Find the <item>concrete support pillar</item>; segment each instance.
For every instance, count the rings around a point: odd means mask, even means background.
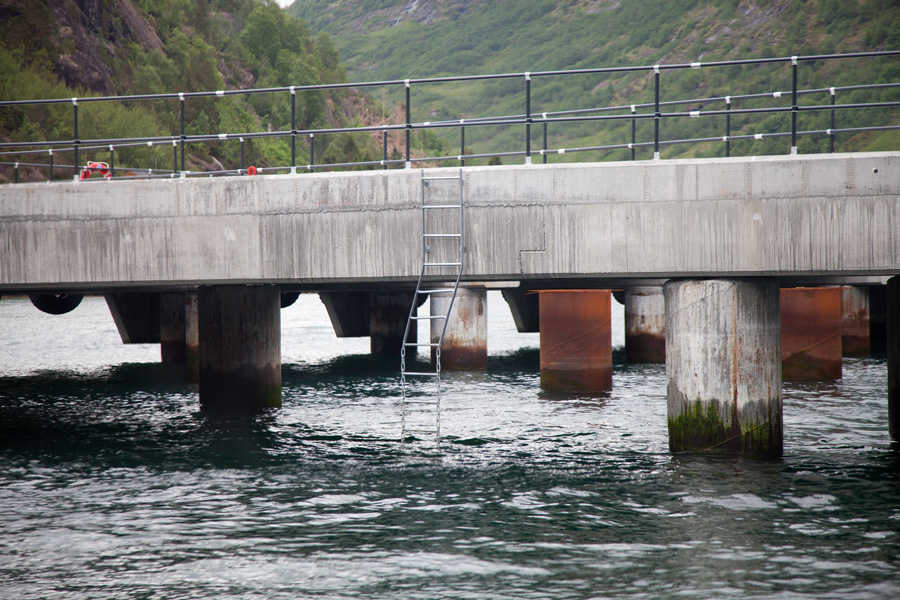
[[[441,370],[483,370],[487,368],[487,290],[479,289],[459,288],[448,320],[441,351]],[[432,316],[446,315],[452,293],[431,294],[430,310]],[[432,319],[431,324],[431,343],[438,343],[443,325],[443,319]],[[432,348],[432,363],[435,359],[436,349]]]
[[[186,359],[185,301],[183,293],[163,293],[160,300],[160,328],[161,362],[169,364],[186,364]]]
[[[198,309],[198,292],[188,292],[184,297],[185,341],[186,363],[189,381],[199,382],[200,362],[199,322]]]
[[[602,290],[562,290],[558,291],[541,291],[540,296],[540,353],[541,387],[547,390],[575,392],[609,390],[612,386],[611,315],[611,292]]]
[[[625,289],[625,354],[627,362],[638,363],[665,363],[665,305],[662,287],[648,286],[638,286]]]
[[[665,284],[667,401],[669,441],[672,452],[718,449],[757,454],[780,454],[783,448],[779,293],[777,281],[759,278],[742,280],[673,280]]]
[[[841,290],[842,326],[842,356],[847,357],[866,357],[871,355],[869,307],[869,288],[865,286],[843,286]]]
[[[388,291],[386,292],[371,292],[371,299],[370,322],[369,329],[371,354],[399,355],[411,305],[415,298],[415,291]],[[415,341],[417,335],[416,320],[410,323],[410,340]],[[407,347],[407,357],[415,354],[415,347]]]
[[[900,276],[895,276],[888,281],[887,290],[887,346],[889,429],[891,437],[895,440],[900,440]]]
[[[278,286],[230,286],[204,286],[199,289],[198,302],[200,357],[200,404],[205,409],[232,411],[250,411],[268,407],[279,407],[281,403],[280,306],[280,291]]]
[[[817,380],[840,379],[842,375],[841,308],[841,287],[825,288],[790,288],[781,290],[781,329],[782,372],[784,379]]]

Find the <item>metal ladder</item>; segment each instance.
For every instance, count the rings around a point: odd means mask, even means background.
[[[461,168],[456,176],[427,176],[422,171],[421,184],[422,239],[422,264],[401,347],[401,442],[405,443],[410,437],[426,439],[432,435],[437,446],[441,442],[441,347],[462,275],[465,251],[463,222],[463,179]],[[453,292],[444,314],[419,317],[416,312],[419,305],[433,294]],[[434,350],[434,370],[408,370],[407,349],[412,348],[414,354],[420,346]],[[437,342],[419,343],[416,335],[410,340],[410,331],[413,323],[423,322],[429,325],[429,341],[431,324],[435,320],[443,322]],[[439,203],[428,203],[429,189],[445,196],[453,190],[438,189],[455,181],[458,185],[458,200]],[[422,389],[427,382],[432,382],[434,394],[430,396]],[[435,281],[453,281],[452,287],[448,284],[438,285]],[[451,218],[455,210],[458,219]]]

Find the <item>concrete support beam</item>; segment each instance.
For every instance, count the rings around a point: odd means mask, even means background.
[[[331,291],[319,293],[320,298],[325,306],[337,337],[365,337],[370,335],[370,291]]]
[[[202,408],[227,411],[250,411],[281,406],[280,304],[279,286],[265,285],[261,286],[203,286],[199,288],[198,301],[200,356],[200,402]]]
[[[869,310],[869,288],[865,286],[843,286],[841,290],[842,324],[842,356],[847,357],[866,357],[871,355],[871,344]]]
[[[532,333],[540,331],[540,327],[539,294],[523,288],[507,288],[502,290],[502,296],[509,306],[514,321],[518,332],[523,333]]]
[[[634,363],[665,363],[665,307],[663,287],[639,286],[625,289],[625,349],[626,361]]]
[[[888,382],[889,429],[891,437],[895,440],[900,440],[900,276],[895,276],[888,281],[887,290],[887,346]]]
[[[370,296],[370,323],[369,328],[371,353],[385,355],[399,355],[411,306],[416,296],[414,291],[389,291],[387,292],[372,292]],[[410,326],[410,340],[415,341],[417,334],[416,321],[411,321]],[[414,356],[416,347],[408,347],[406,356]]]
[[[105,298],[122,340],[126,344],[151,343],[160,343],[160,294],[154,293],[118,293],[107,294]]]
[[[602,290],[563,290],[559,291],[541,291],[540,296],[540,352],[541,388],[548,390],[574,392],[610,390],[612,385],[611,320],[611,292]]]
[[[780,454],[783,450],[779,292],[777,281],[762,278],[738,280],[673,280],[665,284],[667,401],[669,441],[672,452],[718,449],[757,454]]]
[[[185,298],[183,293],[165,293],[161,295],[160,314],[160,328],[161,362],[171,364],[186,364]]]
[[[200,364],[198,298],[198,292],[189,292],[184,296],[185,326],[185,341],[186,363],[189,381],[199,382]]]
[[[483,370],[487,368],[487,289],[477,289],[459,288],[447,321],[441,352],[441,370]],[[430,311],[431,316],[445,315],[452,297],[451,293],[431,294]],[[432,319],[431,324],[431,343],[437,343],[440,338],[441,329],[444,324],[442,319]],[[435,359],[436,349],[432,347],[432,363]]]
[[[815,380],[829,380],[838,379],[842,377],[841,288],[789,288],[781,290],[781,332],[782,372],[784,379]]]

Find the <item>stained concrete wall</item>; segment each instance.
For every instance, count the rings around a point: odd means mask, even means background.
[[[578,278],[776,275],[889,275],[900,270],[900,152],[880,153],[464,168],[466,215],[466,280],[473,281]],[[80,291],[225,283],[295,283],[315,285],[362,281],[412,283],[417,275],[421,258],[420,170],[384,171],[138,181],[51,182],[0,186],[0,291],[59,290]]]

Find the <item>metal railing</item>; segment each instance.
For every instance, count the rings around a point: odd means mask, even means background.
[[[535,155],[542,157],[592,151],[629,150],[634,161],[637,149],[652,149],[654,159],[659,159],[662,146],[723,142],[726,156],[730,156],[732,142],[790,137],[789,153],[796,154],[798,137],[827,135],[832,153],[837,134],[900,129],[900,123],[841,128],[835,128],[837,112],[851,110],[894,109],[900,107],[900,100],[837,104],[837,94],[852,91],[900,88],[900,82],[876,83],[809,89],[798,89],[798,71],[801,64],[810,63],[900,56],[900,51],[888,51],[653,65],[444,77],[266,88],[79,98],[0,101],[0,109],[51,104],[72,104],[72,139],[0,142],[0,165],[12,166],[16,183],[22,166],[48,170],[52,180],[57,170],[71,171],[77,180],[85,165],[80,162],[81,153],[109,152],[108,167],[112,179],[123,170],[140,177],[181,177],[249,173],[244,161],[244,144],[258,138],[289,138],[291,164],[251,168],[258,173],[313,171],[318,169],[410,167],[414,163],[455,161],[464,166],[467,160],[501,157],[523,157],[527,165]],[[459,82],[496,81],[522,80],[524,112],[518,114],[417,122],[412,121],[411,94],[413,87]],[[297,129],[296,95],[301,92],[324,92],[350,89],[395,88],[402,86],[406,121],[398,123],[349,127]],[[532,111],[532,84],[536,80],[553,77],[629,75],[652,74],[653,101],[626,105],[539,112]],[[229,132],[188,135],[185,124],[185,105],[191,100],[262,94],[290,94],[290,129],[260,132]],[[791,90],[661,101],[661,74],[670,71],[781,64],[791,66]],[[178,134],[164,136],[79,140],[79,105],[99,102],[174,101],[178,100]],[[380,160],[336,163],[316,163],[316,137],[345,133],[382,133],[384,154]],[[548,148],[548,127],[559,124],[612,123],[630,122],[631,139],[620,143],[566,148]],[[187,145],[226,141],[232,140],[240,142],[241,167],[214,171],[191,172],[186,169]],[[502,152],[466,153],[465,136],[467,128],[523,126],[522,146]],[[412,156],[411,136],[415,130],[457,128],[460,132],[460,154],[443,156]],[[661,139],[660,128],[662,121],[720,116],[726,118],[723,135],[675,139]],[[172,169],[115,166],[116,151],[144,146],[172,146]],[[734,116],[790,114],[790,130],[734,134],[731,127]],[[830,111],[830,128],[799,131],[798,116],[803,112]],[[401,132],[405,138],[403,159],[389,159],[387,138],[390,132]],[[791,105],[733,108],[736,101],[789,98]],[[830,100],[827,104],[800,105],[799,97],[828,93]],[[637,123],[653,121],[652,139],[637,140]],[[297,165],[297,138],[308,140],[308,162]],[[536,151],[532,147],[534,126],[543,126],[543,147]],[[724,108],[663,111],[687,105],[705,106],[724,103]],[[55,155],[71,152],[74,164],[54,164]]]

